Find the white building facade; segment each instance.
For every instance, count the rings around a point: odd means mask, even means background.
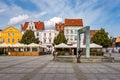
[[[36,38],[39,38],[40,43],[41,43],[42,37],[39,36],[43,36],[40,34],[42,34],[42,30],[44,30],[44,23],[39,21],[40,22],[34,22],[30,21],[32,22],[25,22],[25,23],[21,28],[21,29],[23,35],[25,31],[28,30],[32,30],[33,31]]]
[[[59,32],[55,30],[50,30],[52,29],[48,30],[43,30],[41,35],[40,38],[41,36],[42,45],[47,45],[45,46],[49,45],[52,45],[53,43],[53,39],[54,41],[55,36],[57,36]]]
[[[50,52],[52,51],[53,47],[52,43],[53,44],[54,43],[54,39],[58,34],[59,32],[55,30],[49,29],[51,30],[44,30],[41,32],[41,36],[38,36],[42,38],[41,39],[42,45],[47,47],[47,51]]]
[[[65,26],[64,29],[64,34],[66,38],[67,40],[68,38],[68,44],[75,44],[77,41],[77,30],[81,29],[82,28],[84,27],[80,26]],[[83,44],[84,42],[84,33],[80,35],[80,43]]]

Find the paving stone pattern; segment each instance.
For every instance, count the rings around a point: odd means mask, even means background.
[[[0,56],[0,80],[120,80],[120,63],[72,63],[60,62],[52,61],[52,58],[54,58],[50,55],[44,55],[42,56]]]

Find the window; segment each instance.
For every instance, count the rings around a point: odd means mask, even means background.
[[[77,34],[77,30],[75,30],[75,34]]]
[[[37,32],[37,36],[39,36],[39,32]]]
[[[49,43],[51,43],[51,39],[49,39]]]
[[[33,30],[33,25],[32,28]]]
[[[8,33],[8,36],[10,36],[10,33]]]
[[[8,37],[8,42],[10,42],[10,39]]]
[[[70,36],[70,40],[72,41],[73,40],[73,36]]]
[[[44,43],[46,43],[46,39],[44,39]]]
[[[2,42],[4,42],[4,38],[2,38]]]
[[[70,40],[72,41],[73,39],[71,36]]]
[[[56,37],[56,32],[55,35]]]
[[[77,36],[74,36],[74,39],[77,40]]]
[[[29,29],[31,29],[31,26],[29,26]]]
[[[73,34],[73,30],[71,30],[71,34]]]
[[[14,33],[11,34],[14,36]]]
[[[69,33],[67,29],[66,32],[67,35]]]
[[[44,36],[46,36],[46,33],[44,33]]]
[[[14,42],[14,38],[13,37],[12,42]]]

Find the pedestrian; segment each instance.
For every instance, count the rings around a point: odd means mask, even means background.
[[[55,53],[55,60],[58,54],[57,50]]]
[[[80,61],[82,49],[78,49],[78,53],[77,62],[80,63],[82,62]]]
[[[55,60],[55,50],[53,53],[53,60]]]
[[[53,55],[53,57],[54,55],[53,60],[56,60],[58,53],[57,51],[54,51]]]
[[[110,58],[112,54],[112,50],[110,49],[109,49],[109,54]]]
[[[55,51],[53,46],[52,51],[52,55],[54,55]]]

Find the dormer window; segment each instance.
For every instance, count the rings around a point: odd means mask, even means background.
[[[29,29],[31,29],[31,26],[29,26]]]

